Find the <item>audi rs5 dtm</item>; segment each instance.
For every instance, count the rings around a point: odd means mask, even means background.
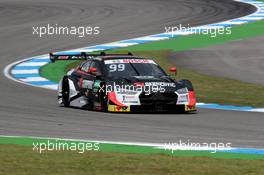
[[[185,112],[191,112],[196,111],[196,99],[194,90],[192,84],[189,80],[177,80],[173,77],[168,75],[154,60],[135,56],[130,53],[126,54],[106,54],[103,52],[99,54],[90,54],[86,53],[63,55],[50,53],[50,58],[52,62],[63,60],[83,60],[78,67],[69,71],[60,81],[58,87],[58,102],[65,107],[72,107],[85,108],[91,110],[115,112],[172,112],[176,111]],[[176,73],[176,68],[171,68],[170,71]]]

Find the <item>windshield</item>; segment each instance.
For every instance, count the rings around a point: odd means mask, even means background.
[[[118,77],[137,76],[152,76],[157,77],[166,76],[166,74],[153,60],[137,59],[122,59],[120,60],[105,60],[106,69],[108,76],[114,77]]]

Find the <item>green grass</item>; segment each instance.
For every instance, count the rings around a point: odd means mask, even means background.
[[[103,152],[133,153],[136,154],[149,154],[147,155],[160,154],[180,157],[204,157],[232,159],[255,160],[264,160],[264,154],[243,154],[227,152],[221,152],[216,150],[213,154],[212,151],[202,151],[184,150],[186,151],[180,150],[173,150],[153,147],[151,146],[126,145],[122,144],[106,143],[100,143],[84,141],[73,140],[53,139],[36,138],[22,137],[0,137],[0,145],[13,145],[26,146],[33,151],[33,144],[42,143],[48,145],[48,142],[55,144],[64,143],[69,145],[73,144],[78,145],[80,142],[83,146],[86,143],[90,143],[93,145],[97,144],[98,151]],[[43,149],[42,151],[34,149],[33,153],[38,153],[45,154],[49,151]],[[79,152],[83,153],[88,151],[84,149],[86,147],[81,146],[75,153]],[[95,146],[91,147],[95,149]]]
[[[55,82],[59,82],[59,81],[63,75],[67,72],[67,66],[72,63],[77,62],[75,61],[58,61],[60,62],[52,63],[51,63],[42,67],[41,67],[40,71],[42,76],[50,80]]]
[[[177,79],[188,79],[192,81],[197,95],[198,101],[203,102],[210,103],[214,103],[236,105],[246,106],[263,107],[264,105],[264,86],[251,84],[238,81],[230,79],[210,76],[195,72],[184,68],[178,67],[178,74]],[[61,62],[61,61],[42,67],[42,76],[54,81],[58,82],[61,77],[70,69],[76,66],[80,62]],[[169,57],[172,51],[167,51],[134,51],[134,54],[154,59],[158,63],[167,71],[171,66],[175,66],[169,61]]]
[[[62,152],[58,151],[50,152],[43,154],[38,154],[28,147],[19,145],[0,145],[0,174],[16,175],[21,174],[33,175],[38,174],[59,174],[70,175],[74,174],[78,175],[87,174],[103,175],[136,174],[142,175],[149,174],[173,174],[196,175],[223,175],[221,174],[230,175],[240,175],[244,174],[257,175],[264,174],[264,160],[251,160],[229,159],[223,159],[204,157],[182,157],[159,154],[155,154],[151,155],[147,154],[136,154],[112,152],[99,152],[93,151],[82,154],[66,151]]]

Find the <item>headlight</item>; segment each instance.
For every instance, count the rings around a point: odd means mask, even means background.
[[[188,93],[188,89],[187,88],[184,88],[176,90],[177,93],[180,94],[184,94]]]

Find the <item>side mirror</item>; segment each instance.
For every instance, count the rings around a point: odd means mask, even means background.
[[[88,72],[92,74],[95,74],[97,71],[97,69],[93,67],[88,69],[90,70]]]
[[[169,70],[169,71],[174,73],[175,77],[177,75],[177,71],[176,67],[171,67]]]

